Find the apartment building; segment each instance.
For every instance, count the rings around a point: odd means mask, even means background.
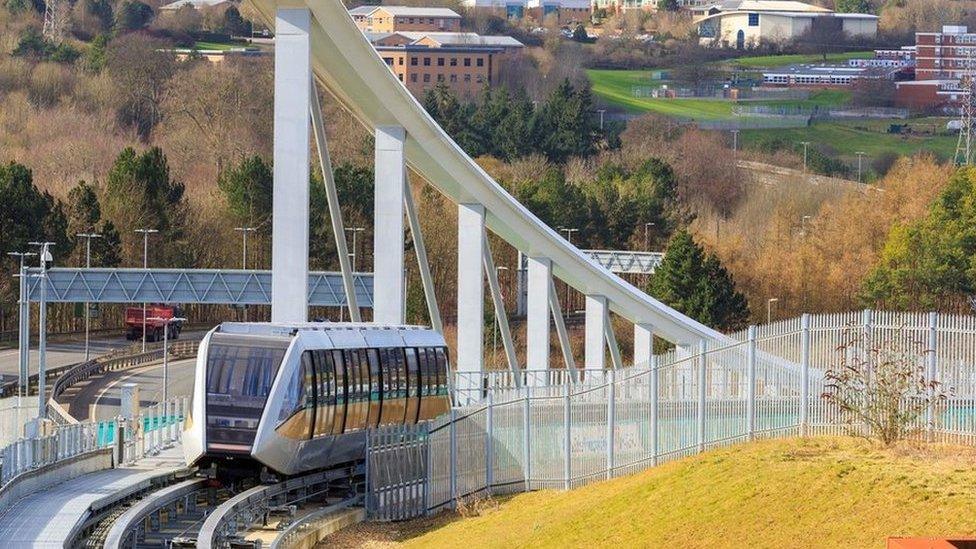
[[[496,15],[510,19],[521,19],[527,15],[527,0],[461,0],[461,6],[469,10],[480,11]]]
[[[521,54],[524,45],[513,38],[505,36],[482,36],[474,33],[410,32],[366,33],[368,38],[390,69],[412,94],[419,98],[440,82],[445,83],[460,96],[473,97],[485,87],[497,81],[507,61]]]
[[[945,25],[940,32],[916,32],[915,61],[915,81],[898,82],[896,100],[900,105],[917,109],[930,109],[942,106],[953,107],[969,95],[961,81],[966,75],[973,75],[976,68],[976,33],[970,33],[965,25]]]
[[[362,31],[379,33],[386,32],[411,31],[459,32],[461,25],[461,15],[448,8],[399,6],[361,6],[348,11],[357,25]]]
[[[528,15],[540,23],[552,21],[560,25],[565,25],[573,23],[585,23],[589,21],[592,12],[590,0],[528,0],[526,5]]]

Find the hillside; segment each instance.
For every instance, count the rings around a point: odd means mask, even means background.
[[[633,547],[882,547],[888,535],[976,535],[976,449],[947,446],[907,447],[885,451],[857,439],[813,439],[763,442],[713,451],[658,467],[644,473],[567,492],[546,491],[515,496],[479,516],[457,520],[406,542],[412,546],[439,547]]]

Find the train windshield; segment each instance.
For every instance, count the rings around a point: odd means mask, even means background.
[[[207,442],[210,450],[249,453],[264,406],[285,353],[290,343],[290,338],[276,338],[234,335],[216,333],[212,338],[208,347],[207,368]]]

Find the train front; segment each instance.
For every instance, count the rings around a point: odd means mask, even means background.
[[[252,472],[261,466],[251,458],[252,448],[261,418],[274,382],[293,338],[288,331],[278,334],[252,333],[247,324],[225,323],[208,333],[201,343],[197,357],[191,413],[186,423],[183,445],[186,462],[204,468],[218,462],[226,471]]]

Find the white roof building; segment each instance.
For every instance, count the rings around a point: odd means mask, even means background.
[[[448,8],[432,7],[396,6],[389,6],[365,5],[348,10],[351,15],[369,16],[374,12],[381,9],[395,17],[417,17],[454,18],[461,19],[461,17],[458,13]]]
[[[176,1],[161,6],[158,10],[171,11],[175,11],[185,6],[189,6],[195,9],[199,9],[216,6],[226,2],[229,0],[176,0]]]
[[[717,45],[742,49],[756,46],[764,42],[784,42],[798,38],[811,29],[815,20],[828,18],[849,36],[873,38],[877,35],[877,16],[868,14],[837,13],[828,9],[792,0],[726,0],[707,9],[704,16],[696,20],[701,44],[706,45]]]

